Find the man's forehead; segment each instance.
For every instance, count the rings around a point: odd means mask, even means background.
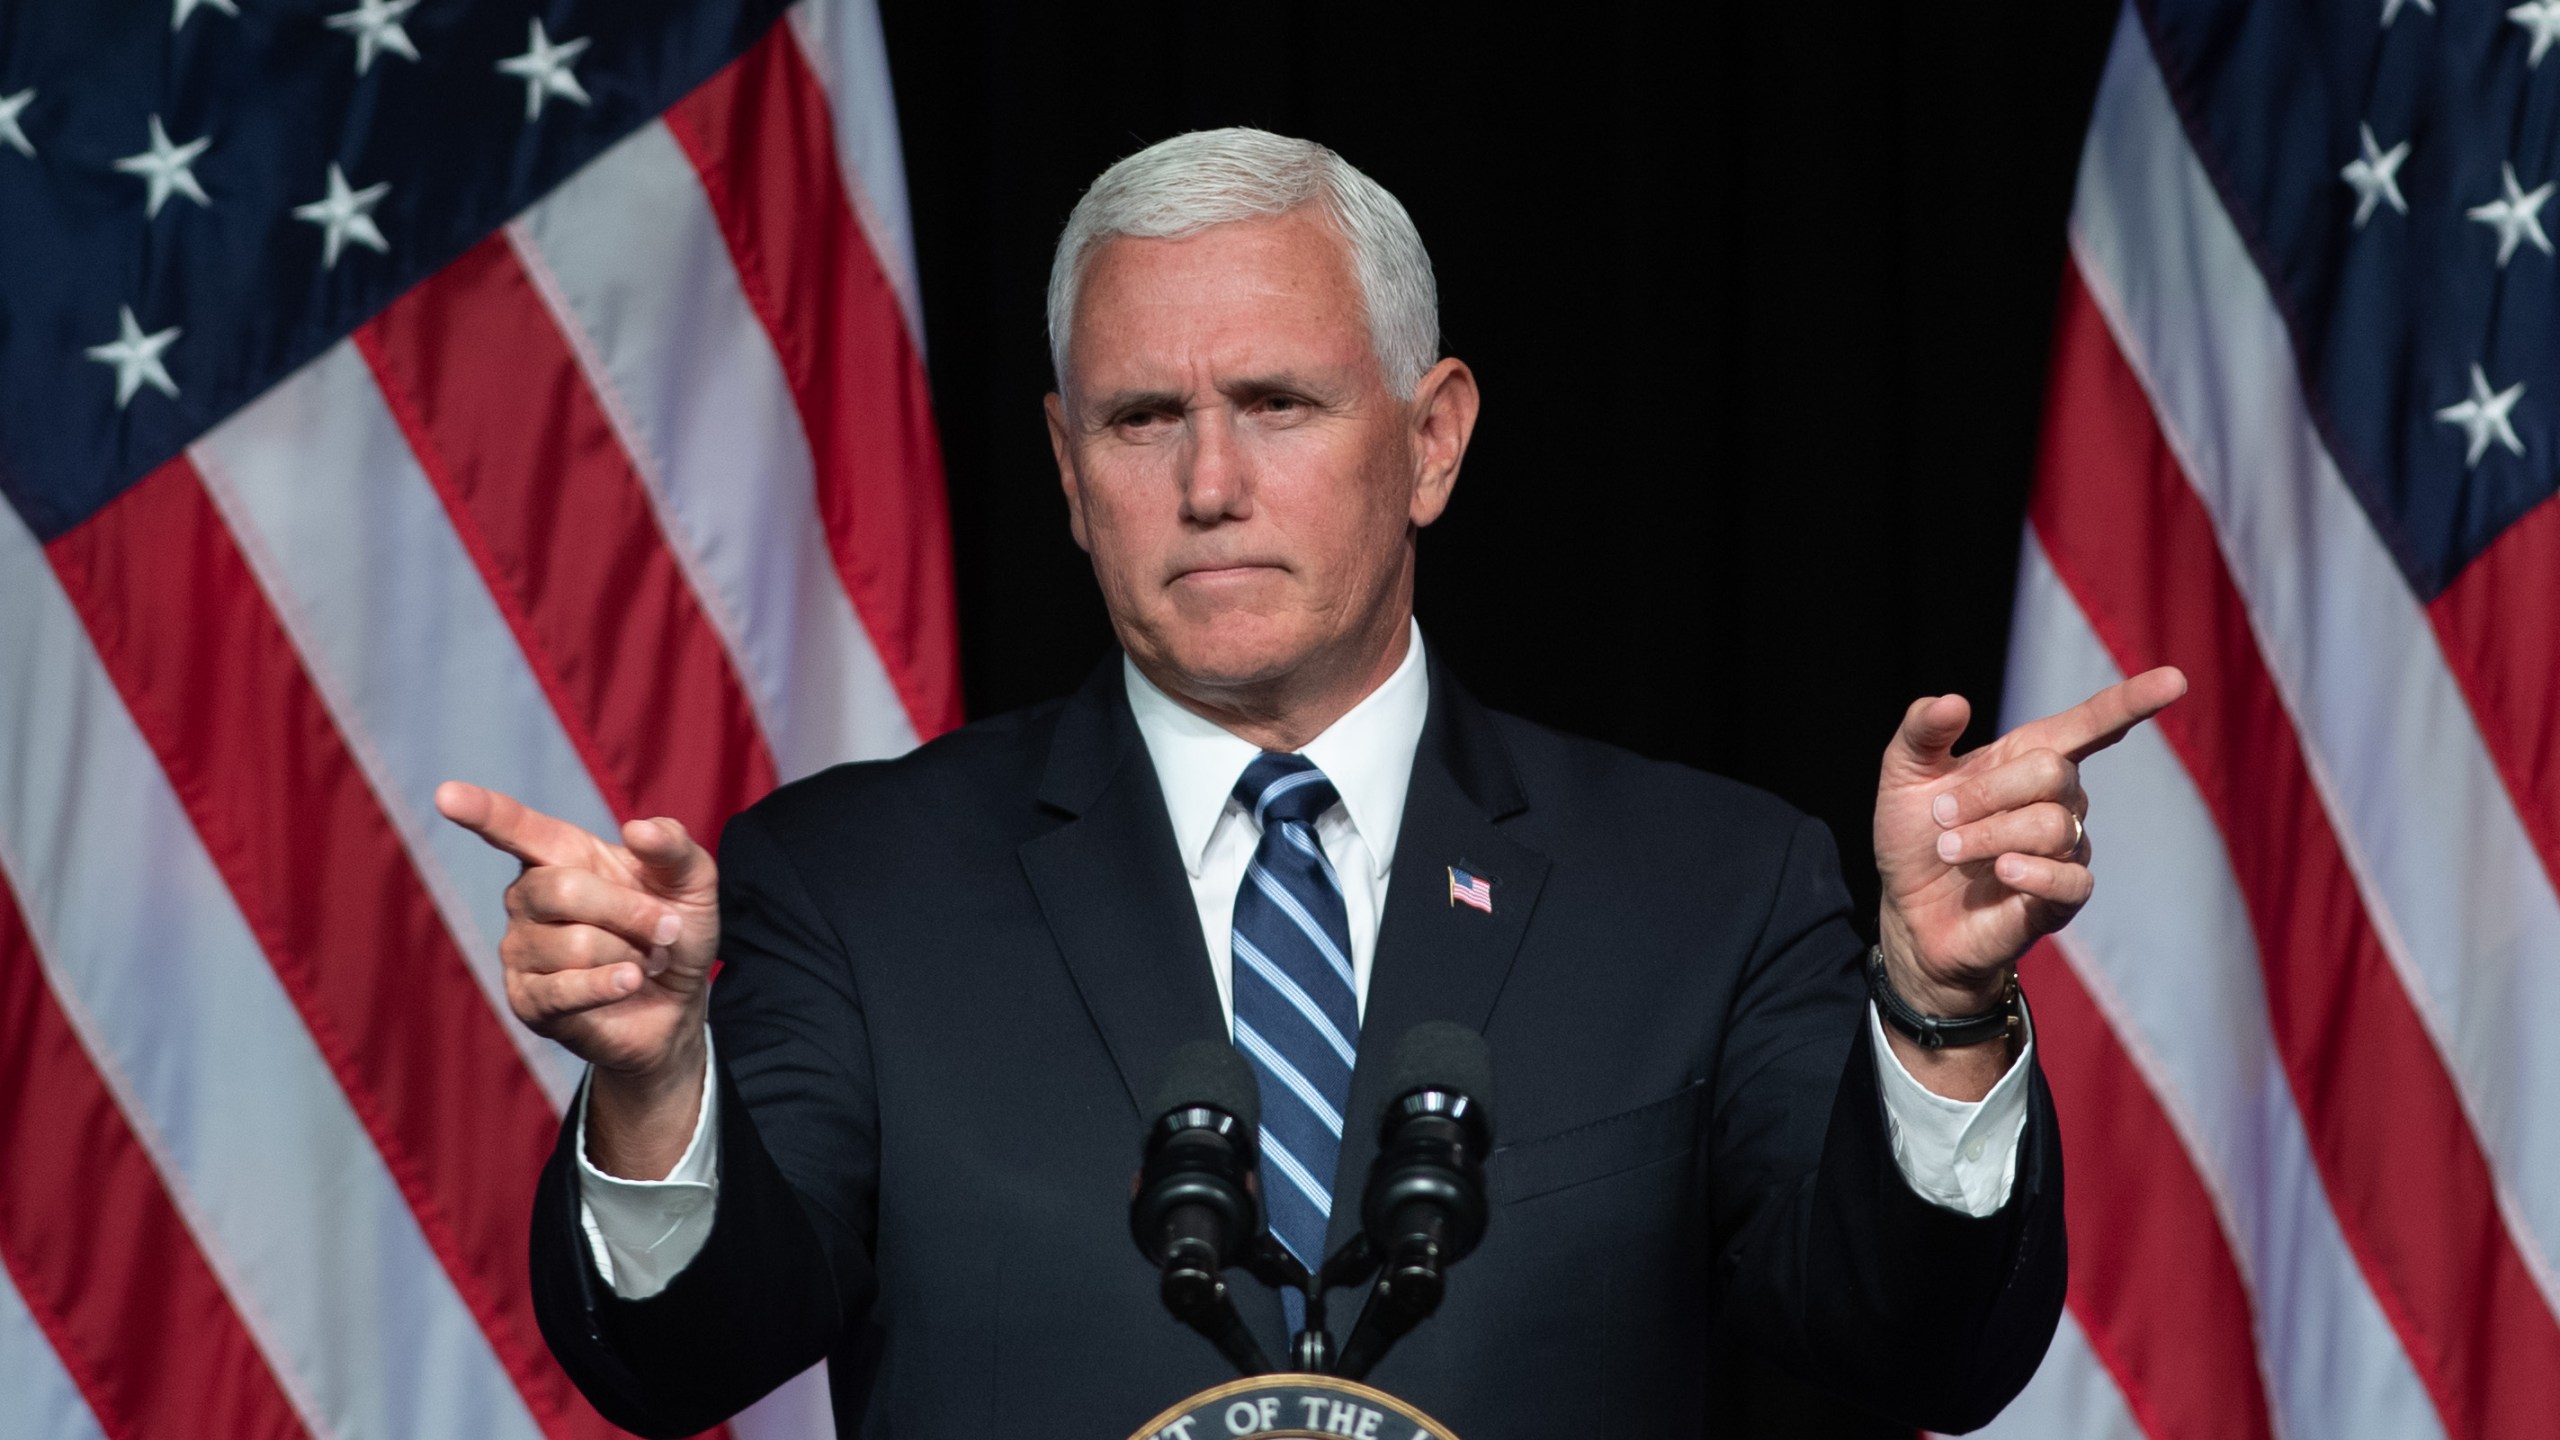
[[[1345,247],[1331,226],[1302,210],[1279,218],[1224,223],[1175,239],[1117,236],[1094,251],[1079,290],[1069,361],[1085,388],[1158,387],[1197,384],[1205,370],[1218,372],[1219,382],[1359,365],[1371,352],[1365,311]]]

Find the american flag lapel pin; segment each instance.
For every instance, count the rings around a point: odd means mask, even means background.
[[[1492,877],[1472,872],[1460,866],[1448,866],[1450,906],[1467,905],[1489,915],[1493,912],[1492,887],[1495,882]]]

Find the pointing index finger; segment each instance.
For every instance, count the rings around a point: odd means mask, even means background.
[[[577,864],[592,854],[595,841],[577,826],[527,806],[502,792],[461,781],[444,781],[434,795],[437,808],[448,820],[473,832],[488,844],[530,866]]]
[[[2160,712],[2187,693],[2187,679],[2177,668],[2164,666],[2136,675],[2102,689],[2072,708],[2021,727],[2015,736],[2056,750],[2076,762],[2114,745],[2139,724]]]

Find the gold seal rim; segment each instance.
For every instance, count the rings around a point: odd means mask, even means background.
[[[1240,1394],[1276,1385],[1327,1390],[1371,1403],[1429,1431],[1440,1440],[1457,1440],[1452,1431],[1409,1402],[1365,1384],[1337,1376],[1302,1372],[1276,1372],[1259,1376],[1241,1377],[1196,1393],[1163,1410],[1131,1435],[1130,1440],[1147,1440],[1175,1421],[1203,1406]],[[1285,1437],[1296,1432],[1282,1431],[1258,1432],[1264,1435]]]

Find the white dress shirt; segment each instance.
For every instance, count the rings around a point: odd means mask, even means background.
[[[1348,926],[1356,1003],[1365,1018],[1365,1004],[1412,764],[1428,711],[1428,684],[1419,630],[1414,626],[1405,658],[1388,679],[1300,751],[1335,786],[1340,801],[1316,818],[1317,836],[1341,883]],[[1181,706],[1124,659],[1124,686],[1162,790],[1179,853],[1189,875],[1207,954],[1225,1016],[1232,1029],[1232,909],[1262,832],[1232,790],[1260,748]]]
[[[1356,998],[1363,1014],[1410,775],[1428,708],[1428,681],[1417,624],[1410,628],[1407,655],[1390,677],[1301,751],[1333,782],[1340,799],[1317,819],[1318,840],[1341,880],[1351,942]],[[1207,956],[1227,1022],[1232,1025],[1232,909],[1260,832],[1232,788],[1259,748],[1182,707],[1124,659],[1126,693],[1163,792],[1171,827],[1192,887]],[[1899,1063],[1871,1004],[1868,1015],[1895,1160],[1914,1191],[1938,1205],[1977,1217],[1997,1211],[2010,1193],[2026,1111],[2025,1075],[2033,1044],[2031,1025],[2020,1057],[1982,1102],[1963,1102],[1929,1092]],[[718,1175],[716,1089],[706,1081],[701,1112],[686,1153],[663,1181],[635,1181],[607,1175],[586,1162],[581,1090],[580,1155],[583,1221],[599,1271],[623,1299],[654,1296],[698,1254],[710,1232]]]

